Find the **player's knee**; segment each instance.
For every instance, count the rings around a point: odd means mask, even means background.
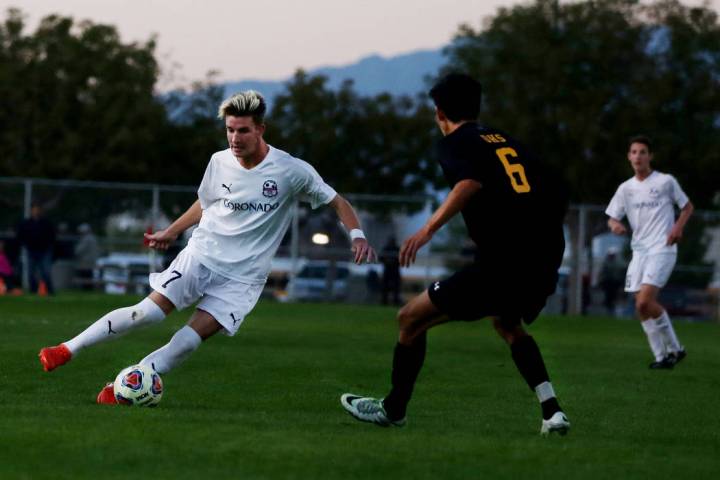
[[[397,318],[399,330],[399,342],[405,344],[411,344],[413,338],[419,331],[418,321],[421,319],[413,312],[414,311],[406,306],[398,310]]]
[[[651,308],[652,303],[651,299],[641,296],[637,296],[635,304],[636,310],[641,316],[645,317],[649,316]]]
[[[165,315],[169,315],[174,309],[174,305],[168,298],[161,294],[153,290],[147,298],[146,296],[146,300],[148,299],[151,301],[161,309]]]
[[[148,296],[139,303],[129,308],[129,313],[132,321],[139,325],[143,324],[160,322],[167,316],[164,310],[152,300]]]
[[[507,344],[511,345],[519,338],[528,334],[525,331],[518,323],[511,319],[498,317],[493,317],[493,326],[498,334]]]
[[[414,319],[414,316],[411,309],[405,304],[398,312],[396,316],[397,321],[400,329],[408,328],[412,323]]]

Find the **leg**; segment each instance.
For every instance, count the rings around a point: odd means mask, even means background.
[[[655,300],[658,288],[650,285],[642,285],[639,291],[635,295],[635,308],[641,323],[641,325],[646,334],[649,344],[655,360],[650,367],[664,365],[663,360],[666,355],[664,343],[661,335],[654,319],[659,316],[662,310]]]
[[[434,306],[430,299],[427,291],[420,294],[399,310],[397,317],[399,328],[398,344],[395,346],[391,379],[392,383],[392,389],[383,402],[390,419],[401,419],[405,417],[407,405],[410,400],[417,377],[423,365],[426,351],[426,333],[429,328],[447,321],[446,317]]]
[[[528,385],[535,393],[541,406],[543,420],[540,434],[546,435],[552,432],[556,432],[562,435],[566,434],[570,427],[570,423],[559,405],[540,351],[532,336],[528,335],[522,326],[519,317],[493,317],[493,326],[497,332],[506,342],[510,346],[512,357],[520,373]]]
[[[28,270],[29,274],[30,290],[31,293],[38,293],[38,288],[37,271],[39,267],[39,260],[36,255],[28,251],[27,252]]]
[[[145,357],[139,363],[149,365],[160,374],[165,374],[177,366],[190,356],[199,346],[201,342],[212,336],[224,328],[216,320],[212,315],[202,310],[198,309],[194,313],[186,326],[180,329],[171,339],[169,343]]]
[[[386,276],[385,275],[382,277],[381,292],[381,303],[386,306],[388,297],[389,291],[388,281]]]
[[[106,314],[74,338],[64,343],[73,355],[85,348],[107,340],[113,339],[135,328],[161,321],[175,308],[167,298],[156,292],[152,291],[150,295],[134,306],[120,308]]]
[[[415,382],[424,362],[426,343],[426,331],[433,326],[445,322],[446,318],[433,304],[430,299],[427,290],[413,299],[398,312],[399,338],[394,350],[393,367],[391,376],[392,388],[390,392],[383,400],[346,393],[341,398],[341,403],[346,410],[359,420],[371,422],[384,426],[392,425],[401,426],[405,424],[406,409],[412,394]]]
[[[45,282],[47,289],[48,294],[53,295],[54,293],[54,287],[52,279],[52,252],[48,251],[43,254],[40,260],[40,275],[41,279]]]
[[[636,309],[641,319],[642,325],[648,336],[649,341],[657,362],[674,363],[672,358],[670,362],[667,362],[668,357],[680,357],[685,358],[684,349],[680,343],[675,332],[671,321],[667,312],[657,300],[660,288],[654,285],[642,284],[639,292],[636,297]]]
[[[654,285],[642,284],[640,287],[640,291],[635,295],[636,310],[642,322],[643,321],[660,317],[664,309],[657,301],[657,297],[660,289]]]
[[[504,317],[493,317],[493,324],[494,328],[510,347],[513,360],[531,390],[536,393],[540,402],[544,419],[549,419],[557,412],[561,410],[554,393],[542,355],[533,337],[528,334],[522,326],[519,319]]]
[[[401,284],[401,280],[399,277],[395,279],[395,282],[393,286],[394,303],[395,305],[399,305],[401,304],[400,293]]]
[[[174,308],[171,302],[165,297],[153,291],[149,296],[134,306],[117,309],[105,315],[87,328],[77,336],[57,346],[44,348],[39,353],[40,360],[45,370],[50,371],[66,363],[82,349],[92,345],[115,338],[132,329],[140,326],[162,321]]]
[[[645,332],[652,352],[655,360],[649,367],[653,369],[669,369],[674,366],[673,362],[670,358],[666,339],[668,335],[663,329],[667,330],[669,323],[664,321],[664,310],[661,305],[657,302],[657,296],[659,292],[659,288],[653,285],[646,284],[642,284],[639,291],[635,296],[635,303],[636,311],[640,319],[642,328]]]

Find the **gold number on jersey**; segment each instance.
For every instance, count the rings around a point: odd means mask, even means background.
[[[507,147],[496,149],[496,154],[504,166],[506,173],[510,179],[513,189],[518,193],[525,193],[530,192],[531,188],[526,177],[524,168],[522,164],[509,162],[508,157],[512,157],[517,158],[517,153],[513,148]]]

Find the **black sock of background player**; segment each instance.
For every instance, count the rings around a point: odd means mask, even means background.
[[[385,398],[383,404],[390,419],[397,420],[405,417],[407,405],[409,403],[417,377],[423,365],[426,351],[426,331],[415,338],[412,345],[408,346],[397,343],[395,347],[393,361],[393,368],[391,378],[392,384],[392,388],[390,392]]]
[[[532,336],[527,335],[518,338],[511,346],[512,357],[520,373],[527,383],[531,390],[535,391],[535,387],[545,382],[549,382],[549,377],[540,351]],[[556,412],[561,410],[557,398],[553,397],[546,400],[541,403],[543,418],[548,419]]]

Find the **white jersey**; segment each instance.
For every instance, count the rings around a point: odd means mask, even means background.
[[[641,181],[634,177],[622,183],[617,190],[605,212],[609,216],[619,221],[626,215],[633,231],[631,245],[633,252],[647,254],[673,252],[677,252],[677,245],[667,245],[667,238],[675,222],[674,203],[681,209],[685,206],[689,200],[677,181],[672,175],[652,171],[648,177]]]
[[[314,168],[307,163],[273,147],[269,147],[269,152],[260,164],[249,170],[243,167],[229,149],[216,153],[211,157],[198,191],[198,195],[203,212],[201,220],[188,242],[188,247],[193,255],[210,270],[231,279],[250,284],[265,283],[271,267],[271,260],[283,238],[291,221],[292,207],[296,200],[309,201],[313,209],[328,203],[336,197],[336,192],[326,184]]]

